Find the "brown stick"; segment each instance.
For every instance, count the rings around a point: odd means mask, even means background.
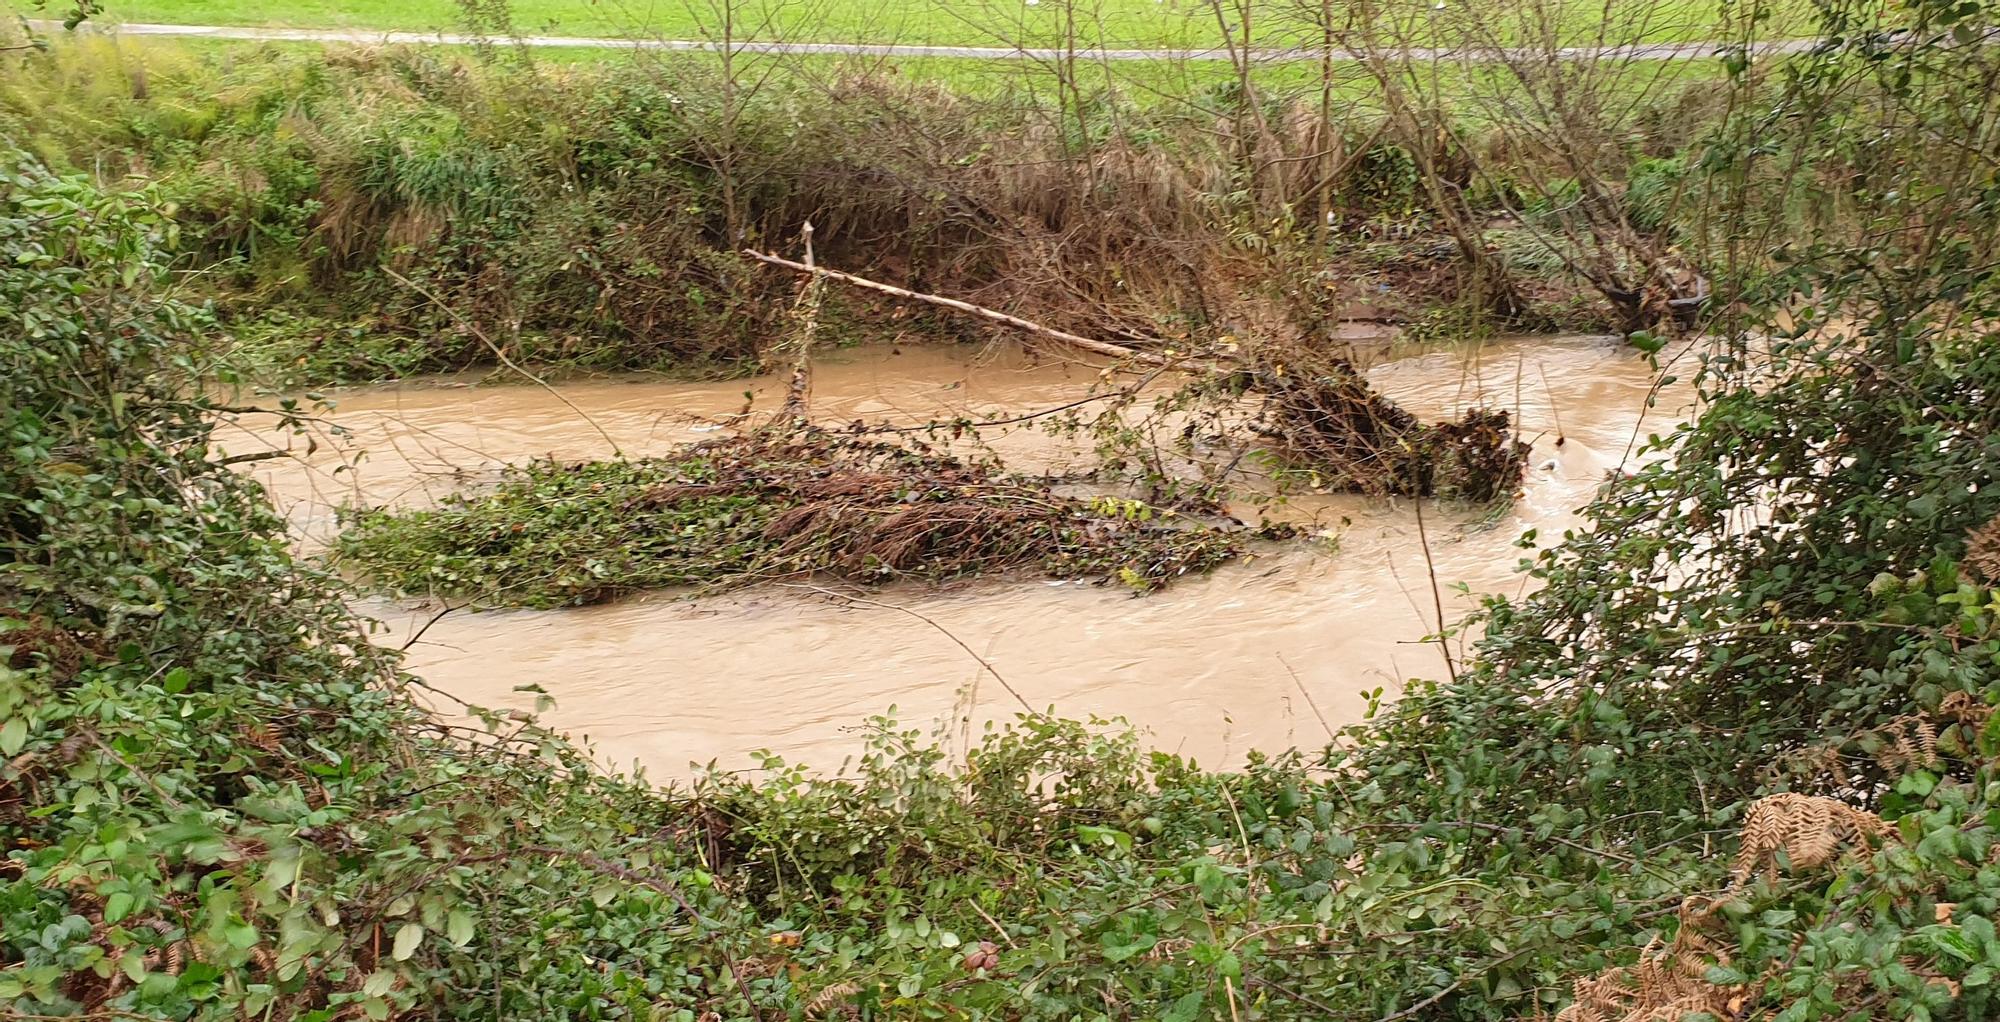
[[[1003,324],[1034,335],[1051,339],[1081,350],[1114,358],[1135,360],[1155,364],[1165,364],[1168,360],[1161,355],[1072,334],[1017,317],[962,301],[913,291],[822,267],[797,262],[774,255],[745,249],[742,254],[759,261],[803,273],[814,274],[892,295],[953,309]]]
[[[798,345],[783,414],[801,423],[807,419],[811,372],[810,352],[816,335],[822,280],[816,273],[807,283],[801,299],[802,320],[799,330]],[[802,233],[806,268],[810,272],[816,269],[812,239],[814,228],[809,220],[803,224]]]

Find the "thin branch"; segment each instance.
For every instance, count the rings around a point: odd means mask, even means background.
[[[1051,339],[1088,352],[1115,358],[1162,364],[1167,361],[1165,356],[1089,338],[1048,327],[1031,321],[955,299],[917,292],[837,271],[793,261],[771,254],[745,249],[742,254],[758,261],[803,273],[814,274],[900,297],[953,309],[1003,324],[1034,335]]]
[[[805,589],[860,605],[897,611],[918,619],[944,635],[976,661],[1004,687],[1031,716],[1039,712],[984,658],[949,630],[931,618],[902,606],[869,600],[820,586],[804,583],[780,583],[789,588]]]
[[[586,422],[606,441],[614,455],[622,456],[623,451],[607,431],[579,407],[544,380],[517,364],[481,329],[429,290],[393,269],[383,265],[383,273],[430,301],[483,343],[503,365],[544,389]]]

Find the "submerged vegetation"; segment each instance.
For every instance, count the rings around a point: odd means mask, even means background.
[[[1164,1019],[1564,1020],[1990,1018],[2000,959],[2000,341],[2000,164],[2000,50],[1963,44],[2000,18],[1992,3],[1906,3],[1903,34],[1875,33],[1869,6],[1836,0],[1823,9],[1825,44],[1770,73],[1732,53],[1726,107],[1680,167],[1706,208],[1674,254],[1712,282],[1705,341],[1659,371],[1695,376],[1707,404],[1588,509],[1586,523],[1527,564],[1535,591],[1485,604],[1476,656],[1328,745],[1219,771],[1142,749],[1128,728],[1027,714],[957,744],[872,720],[865,755],[836,778],[779,763],[672,791],[600,772],[580,747],[515,715],[434,716],[413,698],[423,690],[345,609],[340,581],[292,552],[282,519],[211,442],[225,416],[303,428],[296,406],[225,404],[214,396],[237,379],[214,311],[189,306],[173,259],[234,254],[218,208],[192,206],[194,149],[156,165],[163,180],[106,184],[10,156],[0,180],[0,845],[0,1004],[14,1016],[131,1018]],[[491,545],[410,563],[414,583],[578,599],[596,583],[528,574],[529,555],[582,579],[606,516],[643,523],[637,571],[774,570],[772,542],[813,536],[788,556],[858,572],[932,564],[923,537],[953,537],[953,553],[1036,561],[1062,551],[1062,529],[1108,524],[1101,569],[1213,557],[1229,537],[1098,515],[964,465],[862,445],[815,449],[874,481],[849,493],[769,435],[655,463],[518,469],[496,493],[364,527],[359,542]],[[438,300],[388,306],[414,338],[440,304],[504,348],[561,317],[684,313],[684,287],[750,311],[705,324],[754,331],[754,292],[736,265],[655,262],[659,276],[595,278],[588,246],[564,274],[482,290],[483,254],[528,244],[459,207],[498,168],[450,150],[422,204],[357,205],[347,215],[408,224],[408,264],[370,254],[330,277],[359,308],[418,282]],[[1660,309],[1685,267],[1610,257],[1648,241],[1585,231],[1621,220],[1592,184],[1542,213],[1596,249],[1577,260],[1603,290],[1649,281],[1634,309]],[[1098,191],[1048,191],[1081,226],[1048,242],[1054,274],[1142,281],[1117,238]],[[590,213],[597,227],[693,223],[684,205],[554,189],[494,221]],[[309,274],[387,235],[328,233],[319,208],[266,253]],[[971,286],[1008,281],[987,243],[971,237],[906,265]],[[818,207],[854,213],[852,181],[895,169],[849,154]],[[1026,519],[1038,545],[985,545],[986,497]],[[1462,229],[1464,196],[1429,150],[1418,183]],[[1490,268],[1466,271],[1491,311],[1521,294]],[[974,532],[883,531],[916,507]],[[497,512],[513,500],[551,505],[525,539]],[[245,136],[265,145],[296,108],[274,99]],[[619,124],[578,109],[537,125],[552,134]],[[8,88],[62,73],[65,57],[28,56]],[[283,137],[355,130],[322,111]],[[416,80],[440,96],[479,87],[443,73]],[[865,223],[908,225],[942,206],[922,203]],[[51,110],[36,149],[82,122]],[[246,257],[232,287],[272,286]],[[365,151],[405,155],[417,129]],[[234,220],[250,246],[268,220]]]
[[[1187,572],[1204,572],[1241,551],[1241,536],[1134,500],[1070,497],[942,454],[813,429],[784,430],[772,427],[661,459],[564,464],[541,462],[511,470],[491,492],[451,496],[436,510],[362,512],[340,539],[341,558],[392,589],[408,594],[472,597],[482,604],[545,606],[598,601],[638,589],[690,586],[719,587],[820,574],[869,583],[906,578],[935,579],[1029,567],[1053,577],[1117,581],[1143,591],[1161,587]]]

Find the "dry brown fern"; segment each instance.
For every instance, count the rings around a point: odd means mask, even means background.
[[[1854,787],[1854,777],[1849,771],[1842,750],[1846,740],[1835,740],[1815,744],[1781,755],[1760,772],[1767,785],[1774,786],[1787,781],[1829,781],[1844,789]]]
[[[188,956],[189,948],[188,942],[183,938],[170,940],[149,950],[143,958],[144,969],[149,972],[165,972],[172,975],[179,975]],[[137,924],[153,931],[163,937],[171,937],[175,929],[163,920],[150,919]]]
[[[2000,515],[1996,517],[1968,536],[1966,553],[1961,565],[1965,573],[1981,580],[1990,585],[2000,585]]]
[[[844,982],[828,986],[817,993],[804,1007],[804,1013],[808,1016],[817,1016],[837,1006],[842,1005],[860,991],[859,985],[851,982]]]
[[[1728,950],[1706,932],[1716,903],[1692,896],[1682,901],[1679,927],[1672,942],[1663,945],[1656,939],[1642,950],[1638,961],[1631,966],[1617,967],[1573,981],[1574,1001],[1556,1015],[1556,1022],[1676,1022],[1689,1013],[1705,1012],[1718,1018],[1731,1018],[1741,1003],[1741,988],[1716,985],[1705,978],[1711,966],[1729,963]]]
[[[1970,692],[1948,692],[1935,712],[1903,715],[1872,729],[1802,747],[1777,757],[1760,772],[1768,786],[1857,788],[1863,779],[1849,768],[1853,762],[1871,758],[1881,771],[1893,777],[1912,769],[1938,767],[1942,762],[1939,744],[1943,730],[1956,723],[1961,729],[1958,736],[1963,748],[1971,748],[1995,710]]]
[[[1781,852],[1783,860],[1794,870],[1814,869],[1830,864],[1849,846],[1869,847],[1868,841],[1893,835],[1892,827],[1876,815],[1831,798],[1783,792],[1763,798],[1750,805],[1742,828],[1740,849],[1732,871],[1733,883],[1739,887],[1760,870],[1768,881],[1776,882]]]
[[[1944,696],[1940,703],[1938,716],[1961,725],[1974,734],[1983,729],[1994,713],[1994,707],[1982,701],[1971,692],[1955,691]]]
[[[1895,774],[1912,769],[1931,766],[1937,762],[1937,730],[1926,717],[1920,714],[1899,716],[1876,730],[1871,737],[1882,743],[1874,752],[1877,763],[1886,773]]]

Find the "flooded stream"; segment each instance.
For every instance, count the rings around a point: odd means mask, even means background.
[[[1007,717],[1020,708],[953,636],[1033,705],[1073,717],[1126,717],[1156,745],[1216,766],[1236,765],[1249,749],[1323,744],[1328,730],[1362,718],[1373,689],[1392,699],[1404,678],[1442,676],[1441,650],[1420,640],[1437,627],[1437,604],[1411,504],[1328,496],[1296,503],[1327,538],[1279,547],[1145,598],[1116,587],[1015,578],[874,590],[863,605],[802,587],[766,587],[692,600],[662,594],[574,610],[446,613],[410,647],[410,667],[432,685],[478,705],[532,708],[535,696],[514,689],[538,684],[557,700],[546,721],[592,743],[600,760],[665,779],[687,776],[691,764],[749,767],[757,748],[831,770],[860,746],[853,726],[894,706],[906,725],[928,727],[962,712],[970,695],[975,720]],[[658,454],[708,436],[754,392],[763,410],[782,400],[782,385],[769,380],[693,383],[626,380],[565,383],[554,389],[432,381],[342,393],[334,419],[349,435],[300,458],[259,463],[259,473],[310,547],[330,534],[341,501],[418,502],[487,478],[498,464],[535,457]],[[1518,410],[1523,437],[1536,439],[1523,498],[1497,515],[1426,509],[1430,555],[1448,618],[1473,606],[1463,592],[1519,591],[1517,538],[1531,527],[1549,542],[1650,432],[1663,432],[1687,413],[1685,392],[1671,392],[1647,409],[1652,376],[1643,357],[1602,338],[1536,338],[1381,361],[1369,374],[1381,390],[1426,419],[1479,403]],[[1098,375],[1094,367],[1033,360],[1018,350],[878,347],[831,353],[815,369],[813,412],[829,422],[896,420],[1033,411],[1077,398]],[[1019,430],[993,442],[1004,457],[1060,465],[1066,449],[1035,430]],[[438,608],[371,602],[360,609],[390,626],[380,640],[398,646]],[[282,440],[236,435],[233,450]]]

